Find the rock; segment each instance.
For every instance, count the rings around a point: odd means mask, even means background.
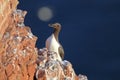
[[[55,52],[49,51],[45,48],[41,49],[38,51],[37,66],[38,64],[37,68],[36,75],[37,80],[87,80],[87,77],[86,76],[80,75],[77,77],[77,75],[75,73],[73,67],[72,69],[72,64],[68,61],[66,60],[62,61],[58,61],[56,58],[57,53]]]
[[[24,18],[26,14],[26,11],[18,10],[16,10],[16,5],[17,7],[18,1],[16,0],[0,0],[1,7],[0,8],[2,8],[0,15],[0,35],[1,33],[0,42],[0,80],[33,80],[35,73],[37,65],[36,63],[37,57],[37,48],[35,46],[37,38],[37,37],[32,34],[30,28],[23,25],[24,23]],[[3,4],[5,5],[2,5]],[[2,18],[3,17],[5,18]]]
[[[24,18],[27,12],[19,9],[16,9],[17,3],[18,5],[18,0],[0,0],[0,80],[87,80],[87,77],[82,75],[77,76],[75,73],[71,63],[70,62],[66,60],[62,61],[58,61],[56,58],[56,56],[57,56],[55,52],[51,52],[46,49],[47,48],[40,49],[38,50],[35,45],[36,45],[36,43],[37,37],[33,35],[30,28],[24,25]]]

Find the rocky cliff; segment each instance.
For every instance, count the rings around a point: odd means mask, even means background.
[[[37,37],[33,35],[30,28],[24,25],[24,18],[27,12],[25,11],[20,10],[16,9],[17,3],[18,5],[18,0],[0,0],[0,80],[87,80],[87,77],[82,75],[77,76],[75,73],[73,67],[72,69],[72,64],[68,61],[67,60],[61,61],[56,60],[56,54],[57,53],[48,51],[46,48],[41,49],[37,49],[35,46],[37,38]]]

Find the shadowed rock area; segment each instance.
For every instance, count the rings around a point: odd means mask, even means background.
[[[77,76],[75,73],[71,63],[70,62],[66,60],[62,61],[58,61],[56,58],[56,54],[57,53],[48,51],[46,48],[40,49],[38,50],[35,46],[37,38],[37,37],[33,35],[30,28],[24,25],[24,18],[27,12],[22,10],[16,9],[18,2],[18,0],[0,0],[0,80],[87,80],[87,77],[82,75]]]

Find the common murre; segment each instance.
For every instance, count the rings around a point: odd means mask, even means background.
[[[50,27],[54,28],[54,30],[51,36],[48,37],[46,41],[46,47],[49,51],[53,51],[57,53],[58,59],[59,60],[61,61],[64,57],[64,51],[62,46],[59,42],[59,38],[58,40],[60,29],[61,31],[61,24],[57,23],[53,24],[49,24]]]

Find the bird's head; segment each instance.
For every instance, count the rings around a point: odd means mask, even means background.
[[[59,23],[53,23],[55,24],[50,24],[47,26],[54,28],[55,30],[59,30],[60,32],[61,28],[61,24]]]

